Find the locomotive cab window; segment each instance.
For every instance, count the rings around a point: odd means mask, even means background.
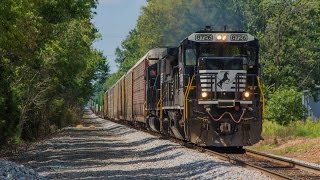
[[[199,45],[199,52],[200,56],[199,67],[200,69],[219,70],[241,70],[245,68],[243,66],[247,60],[248,55],[246,49],[246,47],[240,44],[232,44],[224,43],[216,44],[204,43]]]
[[[200,44],[199,49],[200,56],[205,57],[207,56],[212,57],[226,57],[243,56],[247,56],[245,49],[246,48],[242,46],[237,44],[224,44],[226,43],[218,44],[213,44],[208,43],[204,44]]]
[[[256,63],[256,62],[258,58],[258,52],[257,48],[253,47],[249,47],[247,50],[248,58],[248,62],[247,64],[252,66],[257,64]]]
[[[196,50],[194,49],[186,49],[185,52],[185,57],[184,55],[185,59],[185,65],[193,66],[196,65],[197,59],[196,54]]]
[[[201,58],[200,62],[199,63],[199,67],[200,69],[217,70],[242,70],[243,68],[243,62],[244,58],[239,57],[235,58],[217,57],[209,57],[205,58]]]

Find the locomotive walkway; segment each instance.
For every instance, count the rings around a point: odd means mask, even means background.
[[[81,126],[64,129],[61,133],[38,145],[34,149],[24,153],[24,154],[11,160],[32,168],[42,176],[48,179],[153,179],[213,179],[271,179],[259,172],[231,165],[228,163],[202,153],[182,147],[167,140],[162,140],[157,137],[96,117],[95,115],[88,111],[83,118]]]

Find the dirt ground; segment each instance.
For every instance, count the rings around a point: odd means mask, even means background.
[[[251,148],[258,150],[273,154],[279,155],[287,157],[293,158],[320,165],[320,138],[311,138],[295,137],[292,137],[284,139],[272,138],[267,138],[256,145],[255,145]]]

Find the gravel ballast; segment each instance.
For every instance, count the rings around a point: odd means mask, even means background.
[[[7,161],[0,161],[0,180],[9,179],[16,179],[20,180],[27,179],[41,180],[44,179],[43,177],[39,176],[39,174],[32,169],[28,168],[23,165],[19,165],[13,162]]]
[[[99,118],[92,114],[85,116],[83,125],[76,128],[66,128],[56,136],[35,147],[35,149],[27,152],[20,156],[13,159],[12,160],[32,168],[42,176],[47,179],[132,179],[253,179],[272,179],[260,172],[232,165],[216,158],[191,149],[186,148],[167,140],[159,139],[159,138],[143,132]]]

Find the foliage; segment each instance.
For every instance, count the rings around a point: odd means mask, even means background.
[[[303,121],[305,122],[301,121],[291,122],[285,126],[272,121],[269,121],[265,120],[263,124],[263,131],[262,135],[267,138],[270,137],[278,137],[283,138],[292,136],[299,137],[311,137],[313,138],[320,137],[320,121],[314,121],[307,119],[309,120]]]
[[[266,118],[270,120],[276,121],[277,123],[286,125],[287,124],[291,121],[300,120],[304,117],[303,116],[305,109],[301,101],[302,93],[298,92],[296,88],[292,87],[280,87],[269,96],[269,99],[266,108]]]
[[[119,71],[108,78],[105,84],[105,89],[109,88],[126,72],[151,48],[162,46],[176,46],[180,41],[191,33],[202,29],[207,25],[212,25],[217,30],[222,30],[225,24],[228,28],[239,29],[243,29],[244,27],[243,21],[244,21],[239,4],[235,0],[229,1],[225,1],[219,0],[215,1],[203,0],[166,0],[162,1],[152,0],[148,0],[147,6],[142,8],[142,13],[138,19],[136,27],[131,31],[126,39],[122,42],[121,47],[116,49],[116,63],[118,63]]]
[[[305,89],[310,89],[315,98],[320,92],[315,85],[320,83],[320,38],[319,34],[320,18],[320,1],[316,0],[298,0],[294,1],[288,0],[279,1],[269,0],[258,0],[254,1],[242,0],[230,0],[226,1],[218,0],[213,1],[209,0],[147,0],[147,6],[142,8],[142,13],[138,19],[136,27],[132,30],[122,44],[116,51],[117,56],[116,61],[119,67],[119,71],[107,79],[104,88],[108,89],[136,62],[151,48],[159,46],[168,46],[177,45],[180,41],[191,33],[204,28],[207,25],[211,25],[214,30],[222,30],[225,24],[229,30],[244,30],[256,36],[260,41],[261,50],[260,53],[260,59],[262,66],[263,85],[266,89],[267,108],[268,112],[267,117],[282,123],[286,124],[290,121],[302,118],[301,96],[300,92]],[[285,86],[292,87],[298,87],[285,90]],[[287,99],[282,103],[282,97]],[[293,93],[290,99],[291,94],[285,93]]]
[[[261,9],[264,9],[264,13],[266,18],[266,28],[262,30],[259,36],[261,43],[261,59],[264,69],[264,79],[268,85],[277,88],[283,85],[298,87],[298,90],[307,89],[311,89],[314,94],[316,93],[315,84],[320,84],[319,80],[320,78],[320,53],[319,49],[320,45],[319,37],[320,13],[320,2],[316,0],[304,0],[292,1],[288,0],[282,1],[263,0],[260,5]]]
[[[97,37],[97,31],[91,23],[92,9],[96,7],[97,0],[68,0],[64,1],[48,0],[39,1],[35,0],[1,0],[0,5],[0,83],[0,145],[10,143],[19,143],[20,139],[27,140],[32,140],[48,133],[51,125],[62,127],[73,122],[79,117],[82,105],[89,99],[94,90],[91,83],[93,79],[99,83],[104,82],[109,69],[105,59],[100,52],[92,48],[92,43]]]

